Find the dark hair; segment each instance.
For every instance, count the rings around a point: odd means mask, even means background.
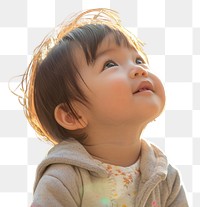
[[[142,42],[138,40],[135,36],[132,36],[119,25],[117,17],[113,11],[106,9],[95,9],[99,13],[91,19],[96,23],[88,23],[88,19],[86,17],[86,23],[79,23],[77,20],[82,18],[83,13],[71,23],[62,27],[55,39],[49,38],[45,39],[43,43],[38,47],[28,68],[24,75],[21,83],[23,93],[24,91],[23,103],[25,114],[29,122],[39,135],[55,144],[70,137],[73,137],[79,140],[83,139],[87,136],[83,130],[68,130],[59,125],[55,119],[54,114],[56,106],[61,105],[65,111],[71,113],[77,120],[79,119],[78,115],[74,109],[72,102],[77,101],[88,107],[90,106],[89,101],[83,92],[80,87],[80,81],[84,81],[79,72],[77,64],[78,60],[75,52],[83,51],[87,64],[91,64],[95,59],[97,50],[104,38],[110,35],[117,45],[124,45],[128,47],[133,47],[137,50],[143,53],[145,58],[147,58],[142,48]],[[101,17],[101,13],[108,16],[104,16],[99,24],[97,19]],[[94,10],[90,10],[85,13],[95,12]],[[51,46],[52,40],[53,42],[53,46]],[[113,21],[108,21],[109,19]]]
[[[82,79],[78,71],[77,65],[77,61],[75,57],[74,52],[80,48],[83,50],[87,63],[89,64],[93,62],[95,58],[98,46],[107,35],[112,34],[113,37],[117,45],[125,44],[127,47],[130,46],[126,37],[120,31],[109,28],[107,25],[96,25],[90,24],[73,30],[62,39],[50,52],[40,65],[35,78],[34,102],[37,115],[44,128],[50,133],[52,137],[56,138],[56,141],[65,139],[69,137],[74,137],[78,139],[83,139],[87,135],[80,131],[73,131],[65,129],[57,123],[54,117],[54,111],[57,105],[62,104],[63,109],[67,112],[72,113],[74,117],[78,119],[76,112],[72,105],[72,101],[78,101],[87,106],[88,106],[89,102],[80,87],[78,82]]]

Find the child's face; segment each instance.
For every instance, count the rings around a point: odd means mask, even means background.
[[[93,126],[97,124],[103,126],[119,126],[122,124],[130,125],[137,124],[141,124],[145,125],[157,117],[163,109],[165,102],[165,95],[163,86],[160,80],[150,72],[148,66],[144,61],[141,54],[135,50],[122,46],[116,45],[114,39],[106,37],[100,46],[97,51],[97,57],[93,64],[89,66],[87,64],[83,54],[78,54],[80,73],[88,87],[88,88],[83,84],[81,87],[89,99],[91,106],[86,112],[88,124]]]

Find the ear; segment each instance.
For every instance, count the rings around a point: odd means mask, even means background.
[[[62,126],[64,128],[69,130],[73,130],[82,129],[86,127],[87,125],[88,124],[86,118],[85,120],[83,113],[82,115],[80,111],[78,111],[78,115],[80,118],[78,119],[71,114],[71,112],[67,112],[63,109],[62,104],[61,104],[57,106],[54,111],[54,116],[58,124]]]

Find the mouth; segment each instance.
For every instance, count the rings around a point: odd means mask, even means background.
[[[144,81],[140,83],[136,90],[133,94],[144,92],[154,92],[154,89],[152,84],[150,84],[152,83],[148,81]]]

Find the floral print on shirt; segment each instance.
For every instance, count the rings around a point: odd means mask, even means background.
[[[139,163],[139,159],[136,163],[131,166],[128,167],[124,167],[112,165],[104,163],[102,163],[102,164],[109,174],[109,181],[112,186],[112,197],[111,199],[114,204],[113,206],[124,207],[134,206],[135,197],[137,193],[137,189],[140,176]]]

